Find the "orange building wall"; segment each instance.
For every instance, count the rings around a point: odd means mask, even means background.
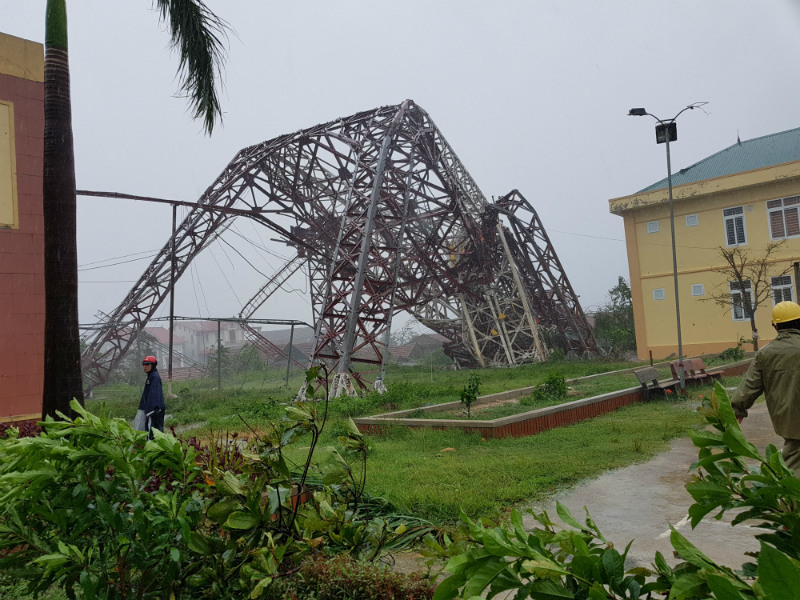
[[[12,146],[14,150],[17,202],[17,225],[0,225],[0,421],[6,422],[30,418],[39,418],[41,414],[44,354],[44,230],[42,206],[43,137],[44,133],[44,89],[43,84],[44,62],[42,45],[0,33],[0,101],[11,105],[13,114]]]

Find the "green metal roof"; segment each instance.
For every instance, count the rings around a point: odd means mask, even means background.
[[[739,142],[690,166],[672,174],[672,185],[676,186],[734,174],[800,160],[800,127],[782,132],[768,135],[750,140]],[[639,191],[643,193],[668,187],[667,177]]]

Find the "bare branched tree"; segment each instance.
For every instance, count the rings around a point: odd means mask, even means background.
[[[726,265],[712,271],[725,275],[726,283],[715,288],[705,300],[713,302],[724,309],[725,314],[733,310],[738,310],[750,321],[754,351],[758,350],[758,333],[755,320],[756,310],[772,298],[771,278],[784,275],[791,269],[790,263],[782,270],[776,272],[773,256],[785,242],[770,242],[759,255],[755,255],[740,246],[729,248],[719,247],[719,253]]]

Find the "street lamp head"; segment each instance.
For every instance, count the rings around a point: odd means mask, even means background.
[[[643,108],[631,108],[629,111],[628,116],[646,116],[647,114],[646,110]]]

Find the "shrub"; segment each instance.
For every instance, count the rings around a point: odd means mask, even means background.
[[[306,485],[315,448],[327,418],[328,397],[324,402],[298,402],[285,409],[285,418],[247,444],[235,435],[219,435],[209,449],[193,439],[186,442],[157,431],[151,441],[144,432],[135,432],[125,421],[91,414],[73,400],[72,407],[79,416],[73,421],[46,421],[41,436],[22,439],[13,427],[0,440],[0,572],[9,584],[27,583],[25,591],[36,596],[53,587],[89,600],[118,600],[124,598],[169,598],[180,600],[211,598],[263,598],[273,582],[295,569],[311,553],[345,553],[374,561],[383,549],[399,548],[432,531],[429,525],[418,522],[408,527],[403,516],[384,515],[375,519],[365,507],[366,441],[351,420],[339,440],[340,450],[327,447],[316,478],[321,484],[312,490]],[[283,448],[302,436],[304,445],[311,438],[305,464],[292,470],[283,455]],[[306,378],[315,379],[318,369],[311,369]]]
[[[471,373],[468,382],[464,387],[461,393],[460,398],[461,403],[466,406],[468,418],[471,416],[471,406],[476,400],[480,392],[480,387],[481,383],[480,378],[476,373]]]
[[[532,406],[555,403],[560,401],[567,397],[568,389],[565,377],[555,372],[550,372],[548,376],[544,382],[536,386],[529,396],[520,400],[520,404]]]
[[[727,362],[734,362],[742,360],[745,356],[745,352],[742,347],[742,346],[745,341],[743,338],[739,338],[736,346],[728,348],[719,353],[718,358]]]
[[[14,431],[13,435],[20,438],[33,437],[40,435],[42,430],[41,427],[36,420],[27,420],[13,423],[0,423],[0,438],[8,437],[9,431]]]
[[[345,597],[360,600],[428,600],[433,597],[434,589],[429,582],[423,580],[418,577],[393,572],[385,568],[357,561],[346,555],[327,558],[318,555],[307,559],[302,563],[298,572],[289,578],[276,580],[268,590],[266,598],[272,600],[300,599],[305,600],[340,600]]]

